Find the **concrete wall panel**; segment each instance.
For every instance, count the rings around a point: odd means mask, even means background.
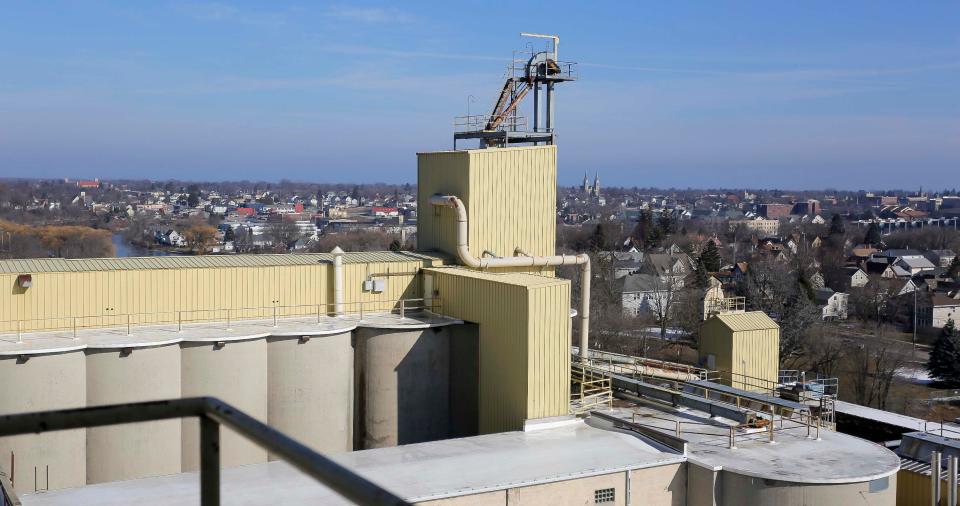
[[[355,358],[357,407],[355,445],[357,449],[377,448],[446,438],[449,434],[449,330],[445,327],[407,331],[387,329],[357,328],[356,333],[356,353]]]
[[[181,470],[181,420],[165,420],[159,421],[92,428],[87,430],[87,483],[97,483],[177,473]],[[132,349],[128,351],[117,349],[86,350],[87,402],[89,406],[178,398],[181,392],[180,383],[181,354],[180,347],[175,345]]]
[[[83,351],[71,352],[30,356],[22,358],[11,356],[0,356],[0,414],[9,414],[56,409],[82,408],[86,403],[86,364]],[[13,477],[15,490],[19,493],[34,492],[35,476],[38,489],[58,489],[86,485],[86,429],[79,429],[39,434],[0,438],[0,467]],[[11,451],[15,462],[11,471]]]
[[[227,341],[222,346],[208,342],[182,342],[181,371],[182,397],[214,396],[230,404],[257,419],[267,423],[267,343],[264,338],[242,341]],[[267,461],[267,451],[227,428],[221,428],[221,465],[234,466]],[[197,470],[199,466],[199,420],[185,418],[182,422],[182,468],[184,472]]]
[[[268,424],[321,453],[335,453],[353,450],[353,350],[350,332],[340,334],[312,337],[306,340],[296,337],[268,337]]]

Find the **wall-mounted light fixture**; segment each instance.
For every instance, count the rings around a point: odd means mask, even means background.
[[[20,274],[17,278],[17,283],[20,288],[26,289],[32,286],[32,274]]]

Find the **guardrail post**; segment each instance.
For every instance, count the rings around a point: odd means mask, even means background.
[[[200,485],[201,489],[200,498],[201,506],[219,506],[220,502],[220,428],[218,423],[206,416],[200,416]]]
[[[405,319],[405,300],[401,298],[400,303],[400,315],[401,319]]]
[[[131,335],[131,323],[130,314],[126,314],[126,319],[127,335]]]
[[[177,311],[177,312],[178,332],[182,332],[182,313],[181,311]]]
[[[228,308],[226,311],[226,315],[227,330],[231,330],[231,310]]]
[[[775,413],[774,406],[772,403],[770,406],[769,435],[769,443],[774,443],[774,433]]]
[[[277,306],[274,306],[273,309],[273,326],[276,327],[278,326],[277,321]]]
[[[17,321],[17,334],[18,342],[22,342],[22,321],[18,320]]]
[[[319,304],[317,304],[316,312],[317,316],[317,324],[320,324],[321,322],[321,305]]]
[[[72,317],[72,321],[73,337],[74,340],[78,339],[77,336],[77,324],[76,326],[77,319],[76,317]]]
[[[728,449],[736,449],[735,442],[735,427],[731,426],[730,428],[729,426],[729,432]]]

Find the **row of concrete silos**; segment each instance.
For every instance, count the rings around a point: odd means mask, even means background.
[[[426,325],[397,328],[360,328],[345,326],[311,334],[300,330],[293,335],[258,335],[191,338],[188,334],[163,342],[135,339],[111,339],[109,343],[75,343],[63,348],[62,341],[29,341],[14,352],[0,347],[0,414],[196,396],[216,396],[325,454],[447,436],[448,328]],[[113,426],[0,439],[0,456],[12,458],[12,462],[0,460],[0,469],[14,469],[15,488],[22,492],[61,488],[196,470],[199,464],[199,423],[195,418]],[[273,457],[266,451],[225,428],[221,436],[221,461],[224,467],[263,462]],[[355,364],[361,364],[362,376],[354,374]],[[355,446],[354,428],[362,431]]]

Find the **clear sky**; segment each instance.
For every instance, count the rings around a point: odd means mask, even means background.
[[[465,114],[469,94],[477,97],[472,113],[490,108],[513,48],[522,48],[521,31],[560,34],[562,58],[580,62],[580,81],[558,87],[557,112],[561,184],[578,183],[584,170],[599,171],[604,184],[671,187],[928,188],[960,187],[960,3],[955,1],[655,2],[399,2],[391,3],[108,1],[61,2],[7,0],[0,4],[0,176],[300,180],[331,182],[415,181],[415,152],[450,148],[453,116]]]

